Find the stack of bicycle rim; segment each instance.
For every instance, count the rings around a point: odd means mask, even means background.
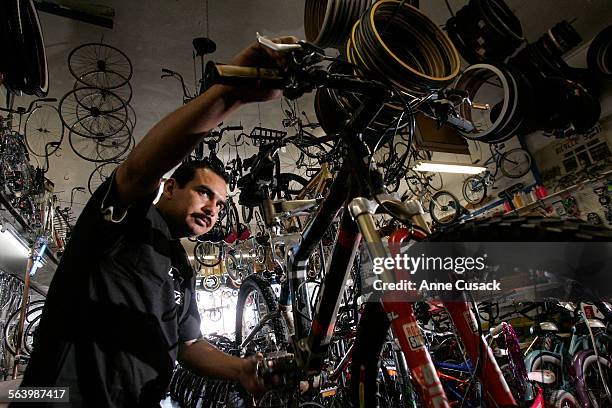
[[[106,162],[122,160],[134,145],[132,134],[136,121],[135,112],[129,104],[132,97],[132,88],[129,82],[132,75],[132,65],[128,57],[117,48],[100,43],[83,44],[75,49],[69,54],[69,68],[76,81],[72,90],[65,95],[60,102],[61,119],[69,130],[69,142],[74,152],[83,159],[94,162]]]
[[[344,45],[354,22],[358,20],[361,14],[367,9],[370,4],[370,0],[306,0],[305,4],[304,21],[305,32],[307,41],[323,48],[331,47],[340,48]]]
[[[599,91],[599,84],[587,70],[571,68],[561,57],[580,43],[581,37],[567,21],[562,21],[545,32],[534,44],[529,44],[509,60],[509,64],[521,71],[535,87],[536,105],[540,108],[536,117],[534,114],[535,128],[554,133],[570,128],[579,133],[586,132],[597,124],[601,110],[598,98]]]
[[[566,77],[571,75],[571,69],[562,58],[562,55],[568,52],[581,42],[581,37],[571,25],[567,21],[562,21],[554,26],[545,33],[534,43],[527,45],[508,61],[508,63],[520,69],[532,80],[543,78],[550,76],[557,76]]]
[[[473,101],[477,101],[478,105],[463,104],[459,109],[461,116],[472,122],[476,128],[471,132],[460,132],[465,138],[487,143],[497,143],[502,142],[518,134],[525,134],[534,128],[530,113],[533,109],[533,91],[528,81],[519,71],[500,64],[475,64],[468,67],[457,80],[453,88],[467,91]]]
[[[14,92],[23,92],[30,95],[36,95],[42,97],[47,96],[49,83],[48,69],[43,36],[38,16],[33,0],[3,0],[0,4],[0,36],[3,53],[0,63],[0,73],[4,74],[4,84]]]
[[[455,16],[449,19],[446,24],[446,29],[453,42],[465,60],[472,64],[485,61],[502,61],[514,52],[524,41],[522,29],[520,22],[503,0],[470,0],[469,4],[460,9]]]
[[[330,71],[347,69],[347,72],[384,78],[406,96],[403,100],[412,102],[444,87],[451,83],[459,71],[460,65],[459,55],[446,35],[434,22],[421,12],[404,1],[394,0],[381,0],[374,3],[353,26],[345,48],[346,56],[352,67],[330,67]],[[360,96],[334,90],[318,91],[315,105],[317,116],[326,131],[335,131],[341,128],[343,120],[347,119],[360,103]],[[371,146],[384,143],[386,137],[391,137],[397,129],[404,127],[409,123],[410,115],[403,115],[404,121],[398,122],[406,108],[402,100],[385,105],[365,132],[366,140]],[[397,41],[408,37],[411,41]]]
[[[589,47],[587,54],[587,63],[590,70],[608,79],[612,79],[612,24],[604,29],[594,38]]]

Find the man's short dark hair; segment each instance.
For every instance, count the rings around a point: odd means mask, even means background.
[[[181,189],[194,178],[197,169],[207,168],[211,170],[223,179],[227,184],[227,175],[225,171],[223,163],[218,158],[212,158],[206,157],[200,160],[191,160],[185,161],[175,170],[171,176],[176,182]]]

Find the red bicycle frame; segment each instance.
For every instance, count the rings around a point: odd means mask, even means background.
[[[407,301],[405,292],[386,291],[382,297],[382,305],[390,320],[394,332],[406,359],[408,366],[425,405],[429,407],[447,407],[449,404],[417,323],[413,310],[413,302]],[[493,406],[518,406],[490,349],[483,336],[479,335],[476,319],[462,293],[462,301],[443,302],[464,344],[469,358],[479,369],[477,374],[486,393],[485,398]],[[406,239],[422,239],[425,235],[419,231],[400,228],[393,232],[389,237],[389,244],[393,251]],[[406,271],[395,271],[398,281],[410,278]],[[416,299],[416,293],[408,293],[408,300]],[[399,254],[391,253],[394,257]]]

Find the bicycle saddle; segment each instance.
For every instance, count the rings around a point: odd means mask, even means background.
[[[201,56],[212,53],[216,51],[216,43],[212,40],[208,38],[204,37],[198,37],[193,39],[192,44],[197,56]]]

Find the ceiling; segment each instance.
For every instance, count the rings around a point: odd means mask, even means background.
[[[114,8],[116,15],[112,30],[40,12],[41,24],[44,32],[50,75],[50,97],[60,98],[73,87],[75,81],[68,71],[67,58],[71,50],[83,43],[103,41],[122,50],[131,60],[135,70],[131,82],[134,92],[132,102],[137,118],[134,134],[137,141],[159,120],[183,103],[178,81],[160,78],[161,68],[168,68],[182,73],[191,89],[195,89],[191,42],[194,37],[207,35],[217,43],[217,50],[210,58],[222,62],[229,62],[232,56],[254,39],[256,31],[269,36],[292,35],[304,38],[303,17],[304,0],[208,0],[209,17],[205,17],[206,0],[108,0],[96,2]],[[612,20],[611,0],[505,0],[521,20],[527,40],[535,40],[544,31],[562,19],[570,20],[577,18],[574,25],[586,41]],[[69,201],[71,187],[86,186],[89,175],[96,165],[78,158],[71,150],[66,135],[60,152],[51,158],[49,177],[54,182],[62,200]],[[260,123],[266,127],[281,129],[282,112],[279,101],[242,108],[227,124],[243,124],[246,132]],[[443,24],[449,16],[444,0],[421,0],[423,10],[439,24]],[[311,98],[306,98],[300,102],[300,110],[305,110],[314,121]],[[89,195],[76,195],[75,213],[79,213]],[[467,2],[461,0],[450,0],[451,7],[456,11]],[[17,105],[26,105],[30,98],[25,97],[17,99]]]

